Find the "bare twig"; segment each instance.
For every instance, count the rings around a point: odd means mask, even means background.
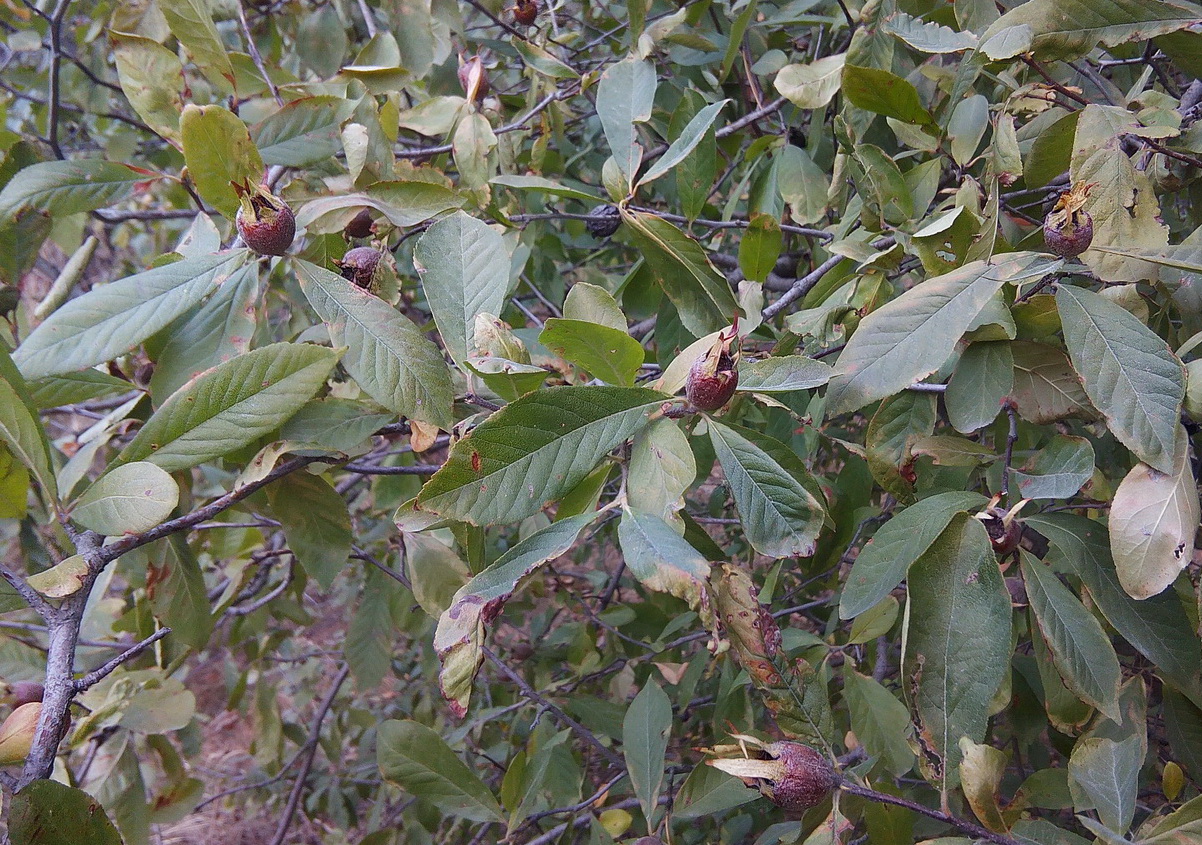
[[[312,722],[308,739],[302,753],[300,769],[271,845],[283,845],[286,835],[294,817],[305,788],[307,778],[313,764],[319,744],[321,728],[325,718],[330,710],[339,691],[351,671],[349,665],[344,663],[341,668],[325,698],[321,703]]]
[[[71,0],[58,0],[53,12],[49,18],[50,58],[48,102],[48,116],[47,139],[57,158],[61,160],[65,157],[59,144],[58,137],[60,113],[61,82],[60,77],[62,54],[61,46],[63,21]]]
[[[901,798],[858,785],[844,779],[840,786],[843,791],[877,802],[902,807],[950,825],[976,838],[1001,845],[1020,845],[1018,840],[989,830],[965,819]]]
[[[123,664],[131,660],[145,650],[172,632],[171,627],[163,627],[150,636],[130,647],[98,668],[76,680],[73,685],[77,693],[85,691],[97,683]]]
[[[279,106],[283,107],[284,101],[271,77],[261,54],[255,41],[245,13],[244,4],[239,2],[237,6],[239,20],[243,32],[246,38],[248,50],[256,67],[264,80],[273,98]]]
[[[1005,407],[1009,424],[1005,448],[1003,474],[1001,485],[1001,492],[1008,505],[1010,497],[1009,493],[1012,468],[1013,450],[1018,437],[1017,422],[1017,413],[1012,404],[1007,403]]]

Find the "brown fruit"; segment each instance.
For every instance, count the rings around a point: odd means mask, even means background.
[[[263,185],[252,188],[249,183],[240,185],[234,182],[234,187],[240,198],[240,204],[235,220],[238,232],[245,245],[259,255],[272,256],[282,256],[292,244],[295,236],[295,218],[290,208]]]
[[[344,235],[349,238],[356,239],[369,238],[373,233],[374,219],[369,209],[363,209],[348,223],[344,230]]]
[[[338,263],[341,275],[346,279],[359,287],[369,291],[374,291],[378,285],[379,279],[380,261],[383,256],[382,252],[371,247],[358,247],[348,251]]]
[[[1002,508],[995,506],[999,496],[988,507],[977,515],[985,527],[993,549],[999,555],[1009,555],[1018,549],[1023,537],[1024,530],[1021,522],[1016,518],[1019,511],[1026,505],[1028,500],[1024,499],[1008,512]]]
[[[765,797],[792,814],[798,814],[823,802],[837,786],[840,780],[827,758],[815,749],[800,743],[788,741],[765,743],[753,737],[735,734],[740,745],[720,746],[711,750],[715,753],[722,754],[724,758],[707,761],[714,767],[741,778],[750,785],[757,787]],[[737,752],[743,756],[726,756]]]
[[[737,366],[739,355],[737,344],[737,323],[729,331],[720,333],[714,344],[706,354],[695,361],[689,370],[685,386],[686,396],[693,407],[702,411],[713,411],[722,407],[730,400],[738,384],[738,373]]]
[[[459,57],[458,77],[467,98],[478,103],[482,103],[490,91],[490,83],[481,58],[478,55],[466,60],[461,53]]]
[[[587,231],[596,238],[606,238],[612,236],[619,228],[621,224],[621,217],[619,209],[610,203],[595,208],[589,212],[588,218],[585,222]]]
[[[15,708],[24,704],[42,701],[44,693],[44,686],[40,683],[29,681],[19,681],[8,685],[5,697]]]
[[[1093,184],[1087,184],[1073,187],[1059,198],[1052,212],[1047,215],[1043,227],[1045,244],[1051,252],[1063,258],[1073,258],[1084,252],[1091,245],[1094,231],[1091,215],[1082,208]]]
[[[516,0],[515,4],[512,10],[515,21],[523,25],[529,26],[534,24],[539,11],[537,0]]]

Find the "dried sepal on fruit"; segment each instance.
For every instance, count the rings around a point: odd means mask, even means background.
[[[737,318],[731,328],[720,333],[710,349],[693,363],[687,376],[685,386],[686,396],[693,407],[702,411],[714,411],[724,406],[734,394],[738,384],[738,364],[740,353],[738,342],[738,323]]]
[[[1060,257],[1069,258],[1075,257],[1087,250],[1092,242],[1094,232],[1092,216],[1083,209],[1094,183],[1076,185],[1060,196],[1051,213],[1046,216],[1043,228],[1044,240],[1049,250]]]
[[[1047,540],[1041,534],[1026,526],[1018,518],[1018,514],[1031,501],[1027,499],[1021,500],[1008,511],[998,506],[1001,495],[994,496],[988,505],[975,516],[985,527],[995,554],[1004,556],[1012,554],[1021,546],[1041,558],[1047,553]]]
[[[829,797],[840,781],[829,760],[818,751],[802,743],[783,741],[766,743],[750,735],[733,734],[738,744],[716,746],[706,752],[717,756],[713,759],[707,760],[707,764],[731,775],[741,778],[778,806],[792,813],[799,813],[818,805]]]
[[[235,220],[238,232],[245,245],[259,255],[282,256],[293,243],[296,229],[294,215],[288,205],[270,192],[266,185],[251,186],[249,182],[241,184],[231,183],[241,202]]]

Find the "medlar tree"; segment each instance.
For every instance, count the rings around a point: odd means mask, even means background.
[[[0,672],[9,687],[0,744],[8,837],[13,843],[136,843],[232,836],[223,807],[266,827],[253,841],[400,843],[671,843],[1185,842],[1202,835],[1202,654],[1194,541],[1200,518],[1194,441],[1202,408],[1194,358],[1202,340],[1202,60],[1202,7],[1184,0],[630,0],[626,4],[481,0],[157,0],[133,3],[21,0],[3,6],[0,288],[0,524],[4,545]],[[206,755],[229,731],[240,744],[223,766]]]

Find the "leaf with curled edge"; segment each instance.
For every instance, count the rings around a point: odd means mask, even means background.
[[[732,650],[748,673],[782,732],[791,739],[799,739],[830,750],[834,727],[826,687],[805,659],[790,660],[782,651],[782,636],[779,626],[766,607],[759,602],[757,590],[748,572],[737,565],[724,564],[714,587],[715,611],[730,642]]]
[[[505,603],[529,576],[546,562],[567,552],[583,528],[595,520],[599,513],[594,511],[556,522],[527,538],[509,550],[455,593],[450,606],[439,619],[434,639],[434,647],[442,664],[439,676],[440,688],[453,712],[460,718],[466,715],[472,684],[483,659],[483,647],[487,626],[499,615]]]

